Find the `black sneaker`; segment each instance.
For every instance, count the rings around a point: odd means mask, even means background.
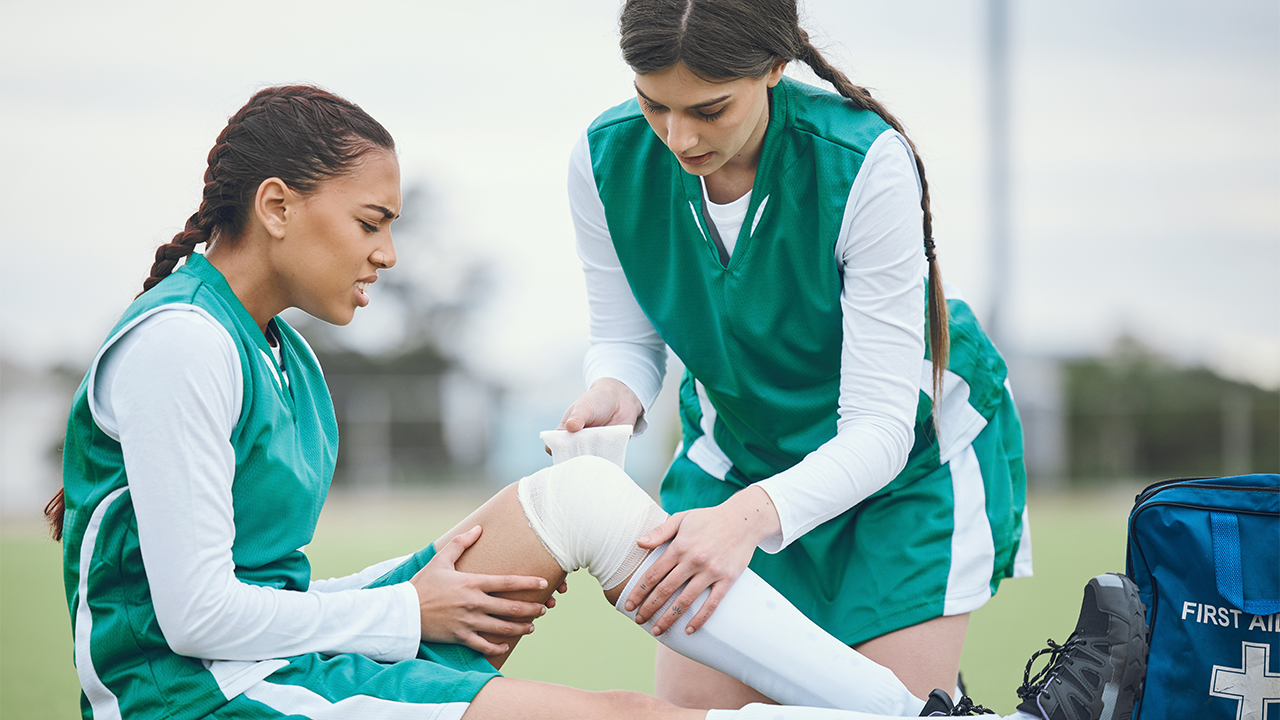
[[[1147,663],[1148,633],[1144,607],[1133,582],[1122,574],[1104,574],[1091,579],[1086,586],[1077,626],[1065,644],[1059,645],[1050,639],[1047,648],[1037,651],[1028,662],[1018,694],[1023,701],[1016,709],[1045,720],[1129,720],[1137,699],[1141,696]],[[1031,678],[1031,668],[1037,657],[1049,653],[1048,665]]]
[[[919,717],[938,717],[971,716],[990,714],[996,713],[979,705],[974,705],[971,699],[963,695],[958,703],[953,704],[948,694],[940,689],[935,689],[931,693]]]

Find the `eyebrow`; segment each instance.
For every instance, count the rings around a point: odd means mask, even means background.
[[[381,212],[386,220],[395,220],[398,216],[394,212],[385,207],[374,204],[365,204],[363,207]]]
[[[690,109],[701,109],[718,104],[730,99],[731,95],[727,94],[717,98],[690,106]],[[644,93],[633,82],[633,86],[639,95],[652,104],[662,106],[662,104],[650,98]]]

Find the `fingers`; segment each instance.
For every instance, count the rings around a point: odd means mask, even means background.
[[[657,636],[665,632],[678,622],[681,617],[685,616],[705,588],[695,587],[689,582],[672,603],[668,610],[660,616],[653,626],[653,634]],[[686,626],[686,633],[691,632]]]
[[[653,549],[675,538],[685,514],[681,512],[670,516],[662,523],[653,529],[646,535],[637,540],[638,546],[648,549]]]
[[[464,551],[476,542],[482,533],[482,527],[478,525],[471,529],[454,537],[442,548],[437,551],[435,558],[452,568]]]
[[[686,634],[691,634],[702,627],[707,621],[727,594],[733,582],[727,581],[722,581],[712,585],[710,594],[692,620],[687,623],[685,629]],[[688,602],[692,603],[696,599],[696,597]],[[682,598],[676,602],[681,603]]]
[[[689,576],[685,575],[678,577],[673,576],[672,572],[678,565],[677,553],[669,550],[661,556],[645,571],[628,596],[624,606],[627,611],[637,610],[636,621],[642,624],[648,620],[649,616],[663,605],[667,600]]]

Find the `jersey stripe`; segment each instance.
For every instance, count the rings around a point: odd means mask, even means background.
[[[263,681],[245,691],[244,696],[289,716],[300,716],[316,720],[349,720],[353,718],[377,718],[381,720],[459,720],[470,705],[465,702],[452,702],[435,704],[409,703],[379,698],[367,695],[353,695],[334,702],[305,687],[279,684]]]
[[[122,717],[117,697],[107,688],[98,675],[92,660],[91,643],[93,620],[88,598],[88,579],[103,518],[112,504],[126,491],[128,487],[121,487],[107,495],[94,510],[87,527],[81,543],[75,635],[75,655],[77,671],[84,693],[91,706],[95,720],[118,720]]]
[[[714,430],[717,420],[717,413],[700,381],[694,380],[695,387],[701,411],[700,428],[703,432],[690,447],[687,456],[707,473],[723,482],[732,466],[732,462],[716,443],[714,437]]]
[[[985,485],[976,452],[971,445],[966,445],[950,462],[949,469],[952,481],[954,529],[951,540],[951,564],[948,574],[946,595],[943,615],[954,615],[969,612],[983,605],[991,596],[990,585],[994,567],[995,550],[991,527],[986,512],[986,498]]]

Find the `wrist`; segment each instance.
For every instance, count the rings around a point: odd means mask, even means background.
[[[634,391],[622,381],[614,378],[605,377],[597,380],[591,385],[591,389],[598,389],[613,397],[620,412],[630,419],[628,423],[634,426],[640,419],[644,412],[644,406]]]
[[[766,490],[756,485],[751,485],[732,496],[725,504],[731,504],[736,513],[742,517],[746,526],[747,536],[757,545],[766,538],[781,534],[781,523],[777,510]]]

